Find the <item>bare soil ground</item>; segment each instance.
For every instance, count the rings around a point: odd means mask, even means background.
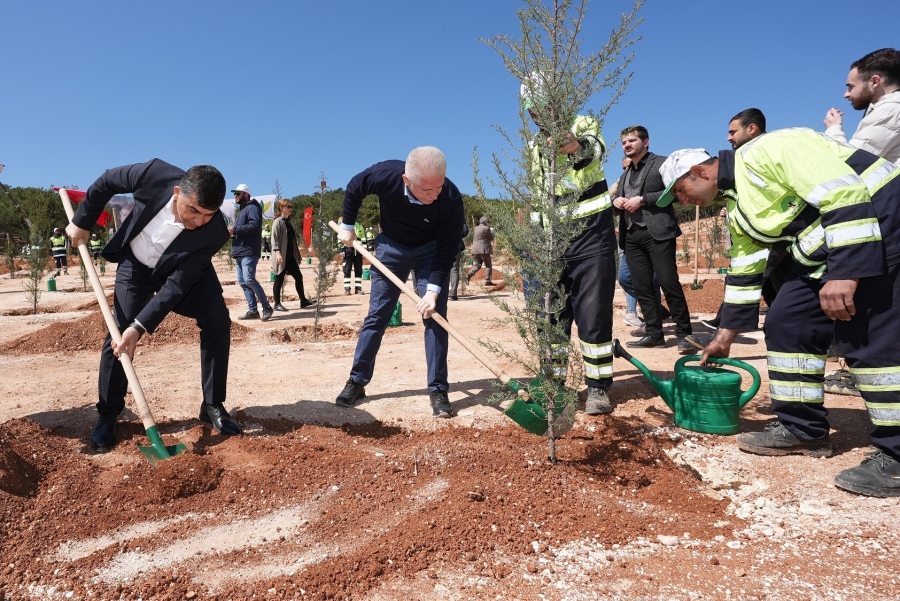
[[[319,342],[312,342],[312,309],[299,310],[295,296],[270,322],[233,322],[228,406],[246,430],[246,436],[224,438],[196,420],[201,401],[196,326],[173,316],[141,344],[134,363],[166,443],[185,442],[190,451],[152,467],[135,447],[148,444],[139,419],[128,409],[120,423],[118,447],[106,455],[90,451],[99,348],[105,333],[91,292],[82,292],[78,275],[57,278],[58,292],[44,294],[39,315],[29,315],[21,281],[0,277],[0,596],[5,599],[718,599],[900,599],[900,582],[889,566],[897,550],[900,516],[897,502],[849,495],[832,487],[834,474],[864,459],[870,425],[861,399],[828,395],[835,457],[827,459],[758,457],[738,452],[731,437],[698,434],[675,427],[668,407],[631,364],[617,358],[612,415],[591,418],[580,413],[574,429],[558,442],[559,464],[548,463],[546,440],[526,433],[487,401],[493,390],[490,373],[452,340],[450,350],[451,400],[459,415],[451,420],[432,420],[427,396],[421,325],[411,302],[404,301],[404,325],[387,331],[367,398],[353,409],[339,409],[332,401],[348,376],[357,331],[367,308],[368,295],[343,296],[340,283],[326,303]],[[465,335],[520,345],[514,332],[489,320],[502,315],[477,281],[450,308],[449,318]],[[685,287],[696,328],[721,302],[721,279],[711,278],[698,291]],[[741,336],[733,354],[765,372],[765,351],[760,331]],[[760,430],[771,416],[766,385],[741,414],[744,430]],[[673,346],[634,353],[661,376],[668,377],[679,354]],[[233,319],[246,310],[232,271],[223,262],[218,266]],[[628,339],[623,297],[617,296],[616,337]],[[303,266],[308,291],[314,266]],[[514,303],[508,288],[496,292]],[[103,279],[112,292],[111,269]]]

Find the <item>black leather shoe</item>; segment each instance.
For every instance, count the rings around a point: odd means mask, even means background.
[[[242,434],[242,430],[235,420],[230,415],[221,403],[215,404],[208,404],[204,402],[201,406],[199,418],[201,422],[212,425],[219,433],[226,435],[233,435]]]
[[[286,312],[289,310],[280,303],[276,303],[272,306],[275,311]]]
[[[448,299],[453,301],[457,301],[458,300],[458,296],[449,296]]]
[[[103,453],[108,452],[114,448],[116,440],[116,431],[118,416],[117,414],[100,414],[97,422],[92,432],[91,437],[92,446],[96,452]]]
[[[274,312],[272,307],[271,306],[267,308],[264,308],[260,317],[261,321],[267,321],[272,317],[273,313]]]
[[[638,340],[626,342],[626,347],[637,348],[646,348],[665,347],[665,342],[663,338],[655,339],[649,336],[645,336]]]
[[[356,383],[350,377],[347,381],[342,391],[337,397],[335,402],[337,406],[346,407],[352,407],[358,399],[362,399],[366,397],[364,386]]]
[[[260,318],[260,315],[258,311],[249,311],[249,309],[246,313],[238,317],[239,320],[243,320],[256,319]]]
[[[430,393],[431,404],[433,411],[433,417],[438,418],[448,418],[453,417],[455,413],[450,403],[446,391],[437,390]]]
[[[317,304],[317,300],[310,300],[305,299],[301,300],[301,308],[307,308],[313,306]]]

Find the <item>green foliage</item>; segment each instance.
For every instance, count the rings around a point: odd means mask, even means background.
[[[329,227],[328,222],[337,220],[340,215],[340,203],[335,208],[334,201],[335,197],[343,200],[343,191],[329,191],[324,187],[318,196],[318,203],[314,205],[311,239],[313,251],[318,258],[315,271],[315,281],[316,301],[314,319],[314,341],[318,341],[319,324],[329,290],[336,282],[340,267],[333,261],[336,237],[336,233]],[[325,178],[323,174],[320,178],[324,186]]]
[[[691,249],[690,247],[689,236],[683,234],[681,237],[682,252],[680,253],[680,257],[682,262],[685,266],[689,265],[691,260]]]
[[[569,346],[570,365],[580,366],[580,356],[556,317],[567,302],[566,294],[559,284],[565,263],[564,256],[572,240],[582,232],[586,222],[572,215],[573,204],[562,206],[559,181],[570,173],[575,162],[587,157],[591,149],[582,149],[563,161],[557,153],[577,114],[587,114],[602,124],[602,119],[630,82],[629,66],[634,55],[625,53],[636,41],[633,35],[640,21],[635,15],[644,0],[636,0],[632,9],[611,32],[608,42],[598,51],[584,56],[581,52],[581,35],[588,0],[552,0],[552,5],[542,0],[525,0],[518,13],[522,38],[499,35],[483,41],[498,53],[508,71],[525,86],[525,97],[535,100],[531,108],[540,131],[532,135],[530,117],[519,100],[520,127],[513,133],[497,128],[512,150],[492,155],[493,177],[487,181],[503,191],[503,203],[490,203],[492,225],[516,257],[525,286],[522,305],[497,300],[529,350],[526,356],[489,341],[481,341],[489,350],[513,360],[533,374],[551,375],[553,347]],[[551,459],[555,461],[554,426],[571,427],[578,394],[548,377],[546,391]],[[476,189],[485,209],[488,205],[479,171],[477,150],[473,162]],[[588,100],[601,91],[609,94],[607,104],[595,112],[587,109]],[[566,425],[554,421],[553,411],[560,397],[564,398]],[[567,190],[567,198],[578,197],[584,190]],[[537,153],[546,158],[547,165],[535,160]],[[512,173],[505,167],[509,160],[515,165]]]
[[[28,273],[23,284],[27,298],[32,307],[33,314],[37,314],[38,310],[39,301],[42,294],[41,284],[46,270],[47,258],[46,251],[43,247],[43,241],[39,236],[32,240],[33,244],[28,246],[26,256],[28,263]]]

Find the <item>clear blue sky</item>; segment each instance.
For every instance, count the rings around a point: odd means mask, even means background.
[[[271,193],[277,178],[287,196],[313,192],[323,171],[332,187],[344,187],[351,176],[380,159],[404,158],[411,147],[428,144],[443,148],[449,160],[448,176],[465,192],[473,193],[471,154],[477,144],[487,169],[487,154],[505,148],[490,124],[515,127],[518,86],[492,50],[477,40],[500,32],[518,36],[517,0],[383,1],[362,0],[237,2],[230,1],[74,2],[32,0],[6,3],[0,10],[0,82],[0,163],[7,164],[0,181],[11,186],[77,185],[84,190],[105,168],[159,157],[183,167],[208,162],[222,170],[230,186],[248,182],[254,194]],[[610,145],[626,125],[642,124],[650,130],[652,150],[662,155],[681,147],[724,148],[728,119],[738,111],[755,105],[767,114],[770,129],[803,125],[821,130],[824,113],[833,105],[845,110],[845,129],[852,133],[860,117],[841,96],[849,64],[871,50],[899,44],[900,5],[890,2],[871,7],[844,5],[831,9],[819,2],[761,0],[757,2],[647,0],[631,87],[603,124]],[[597,49],[628,2],[593,0],[583,49]],[[615,174],[621,152],[617,147],[607,164]]]

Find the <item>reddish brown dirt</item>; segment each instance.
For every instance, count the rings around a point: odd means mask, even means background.
[[[280,328],[268,331],[268,336],[272,339],[278,342],[312,342],[317,338],[314,336],[315,330],[313,325],[306,325],[304,326]],[[352,340],[357,338],[358,334],[358,328],[352,328],[344,324],[325,324],[318,327],[318,340],[324,342],[330,342],[342,340]]]
[[[710,279],[697,282],[703,287],[698,289],[692,289],[692,284],[682,284],[688,307],[691,313],[716,313],[724,299],[724,279]]]
[[[22,583],[44,583],[83,595],[181,599],[195,586],[187,578],[174,581],[171,569],[154,570],[151,564],[127,581],[107,581],[93,576],[129,551],[160,554],[205,526],[234,524],[233,537],[243,537],[240,521],[304,504],[322,502],[299,532],[285,520],[282,535],[271,542],[280,555],[301,556],[312,548],[340,546],[342,552],[298,567],[292,575],[273,576],[261,582],[226,581],[217,591],[220,598],[249,598],[256,592],[273,588],[295,596],[302,587],[310,599],[360,598],[390,575],[409,577],[424,570],[436,576],[446,563],[467,562],[488,578],[504,578],[514,570],[501,554],[535,553],[530,543],[538,542],[537,556],[553,553],[547,549],[589,536],[603,545],[623,544],[636,537],[687,531],[699,539],[714,537],[727,503],[703,495],[699,482],[674,466],[663,451],[673,445],[668,437],[648,434],[639,419],[608,419],[592,433],[584,431],[562,449],[559,465],[547,465],[545,440],[517,429],[411,432],[380,424],[336,429],[271,420],[254,436],[227,439],[203,437],[191,453],[162,462],[157,469],[139,457],[133,444],[147,444],[135,423],[124,427],[134,460],[101,470],[86,456],[71,452],[72,443],[26,420],[12,420],[0,426],[0,436],[18,456],[32,457],[41,477],[38,494],[21,498],[0,491],[5,511],[0,520],[0,556],[5,567],[0,593],[19,595]],[[182,524],[119,544],[110,541],[86,556],[59,565],[54,558],[66,543],[126,529],[138,520],[164,520],[187,512],[211,514],[210,520]],[[267,561],[261,548],[215,558],[240,569]],[[19,489],[34,485],[23,476]]]
[[[0,354],[19,356],[40,353],[50,353],[60,351],[69,352],[83,350],[95,350],[101,348],[107,334],[106,324],[101,313],[97,311],[75,321],[56,323],[48,326],[0,346]],[[167,316],[152,335],[142,337],[138,345],[139,350],[142,346],[151,347],[172,344],[199,342],[199,329],[194,320],[172,313]],[[242,341],[250,329],[232,321],[231,328],[232,341]],[[87,305],[96,305],[96,301]]]

